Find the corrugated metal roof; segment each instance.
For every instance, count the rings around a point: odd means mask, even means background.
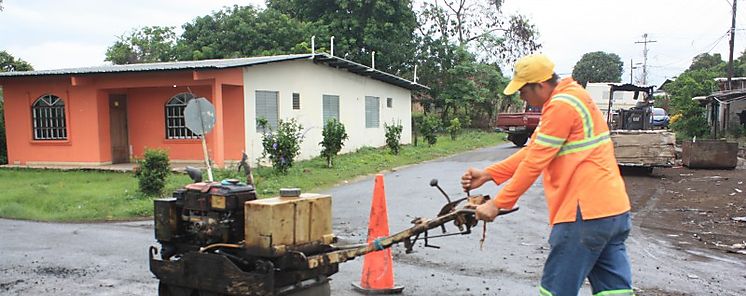
[[[51,70],[29,71],[4,72],[0,73],[0,77],[35,76],[81,74],[110,73],[131,72],[159,71],[170,70],[205,69],[219,69],[246,66],[299,59],[308,58],[314,56],[310,54],[299,54],[297,55],[280,55],[276,56],[209,60],[189,61],[171,62],[118,65],[111,65],[88,67]]]
[[[185,70],[208,69],[220,69],[249,66],[302,59],[312,59],[317,62],[322,62],[334,67],[344,69],[359,75],[365,76],[412,90],[425,90],[430,89],[425,86],[388,73],[383,72],[358,63],[323,53],[318,54],[299,54],[244,58],[189,61],[154,63],[131,64],[125,65],[112,65],[51,70],[29,71],[0,72],[0,77],[28,77],[85,74],[140,72]]]

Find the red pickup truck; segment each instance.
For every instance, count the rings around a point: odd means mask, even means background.
[[[497,121],[497,131],[508,133],[508,140],[512,142],[517,146],[520,147],[524,146],[534,131],[538,126],[541,114],[541,107],[535,107],[527,106],[524,113],[504,113],[498,114]]]

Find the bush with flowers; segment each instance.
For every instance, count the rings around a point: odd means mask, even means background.
[[[286,174],[288,169],[292,166],[295,159],[300,153],[300,145],[303,140],[302,126],[293,118],[287,121],[279,120],[277,130],[273,131],[266,120],[261,119],[257,122],[263,133],[262,144],[263,148],[262,157],[267,157],[272,163],[273,168],[282,174]]]

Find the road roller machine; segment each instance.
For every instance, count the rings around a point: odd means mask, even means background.
[[[230,179],[219,182],[202,182],[199,170],[189,170],[194,182],[174,192],[171,197],[154,200],[155,237],[161,247],[151,246],[149,252],[150,270],[159,281],[158,294],[163,296],[248,295],[330,295],[329,277],[338,272],[339,264],[363,255],[403,243],[409,254],[419,239],[424,240],[426,246],[432,246],[427,240],[443,236],[469,234],[476,223],[474,207],[488,200],[489,196],[477,195],[452,200],[446,195],[447,202],[433,219],[419,218],[412,221],[413,226],[387,237],[378,238],[370,243],[340,246],[332,230],[332,196],[324,194],[302,193],[297,189],[281,189],[278,197],[259,199],[249,177],[245,183]],[[451,233],[428,235],[429,230],[440,227],[445,232],[445,224],[452,222],[459,230]]]

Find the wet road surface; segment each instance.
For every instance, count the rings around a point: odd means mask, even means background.
[[[91,224],[63,224],[0,220],[0,295],[155,295],[157,282],[148,270],[147,251],[149,246],[155,244],[151,221]],[[397,283],[405,286],[404,295],[536,295],[544,259],[548,251],[547,237],[549,229],[541,182],[537,182],[519,201],[520,211],[499,218],[488,226],[484,249],[480,251],[481,223],[471,235],[441,238],[431,241],[441,249],[425,248],[418,242],[414,253],[405,255],[403,244],[393,247],[395,278]],[[628,243],[633,265],[634,283],[639,295],[739,295],[746,292],[746,265],[743,255],[730,256],[705,250],[687,250],[674,246],[662,236],[648,233],[634,221],[635,215],[645,215],[645,206],[633,214],[634,229]],[[452,197],[464,196],[459,187],[459,177],[467,167],[484,167],[515,152],[509,144],[478,150],[385,173],[385,186],[388,208],[388,219],[392,233],[407,228],[415,217],[433,218],[446,200],[438,191],[428,185],[432,178],[439,179],[441,187]],[[365,240],[373,186],[373,177],[369,176],[329,190],[333,197],[334,230],[343,243],[358,243]],[[340,272],[332,277],[332,295],[359,295],[351,290],[351,283],[360,280],[362,257],[340,265]],[[495,194],[498,188],[491,183],[471,193]],[[590,295],[590,289],[586,285],[580,295]]]

